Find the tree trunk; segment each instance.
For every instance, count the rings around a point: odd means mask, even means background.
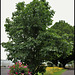
[[[67,64],[63,64],[63,68],[65,68],[65,65]]]

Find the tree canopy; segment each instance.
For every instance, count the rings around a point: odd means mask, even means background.
[[[55,61],[59,60],[63,65],[64,67],[65,65],[65,64],[74,59],[74,27],[62,20],[60,21],[55,23],[51,28],[53,31],[54,29],[54,32],[61,36],[62,40],[61,38],[62,41],[61,44],[57,44],[59,43],[56,44],[61,47],[57,48],[62,51],[61,55],[59,52],[60,57],[54,60]]]
[[[72,55],[73,49],[73,42],[74,36],[73,38],[74,34],[73,36],[74,30],[73,32],[73,27],[71,26],[67,23],[64,22],[66,21],[61,21],[57,22],[50,28],[47,27],[51,25],[52,25],[52,21],[53,21],[52,19],[54,15],[54,10],[51,10],[51,6],[49,6],[48,2],[45,1],[47,0],[34,0],[28,4],[25,4],[25,2],[20,2],[17,4],[16,5],[16,9],[17,9],[16,11],[12,13],[12,15],[11,19],[7,18],[6,19],[5,30],[7,32],[9,40],[8,42],[3,42],[2,45],[5,49],[5,51],[9,52],[8,56],[7,54],[7,59],[12,61],[15,62],[19,60],[25,64],[28,64],[30,69],[32,73],[32,75],[33,75],[38,72],[42,72],[45,71],[42,67],[42,70],[40,66],[42,63],[42,62],[47,61],[52,61],[52,62],[57,64],[58,58],[59,60],[63,55],[63,57],[63,59],[65,59],[69,56]],[[60,61],[62,64],[61,60]],[[64,55],[65,55],[64,57],[63,54]]]
[[[7,18],[6,20],[6,24],[4,25],[5,27],[5,31],[6,31],[8,35],[9,41],[5,43],[3,43],[3,47],[7,49],[4,50],[9,52],[10,53],[6,56],[9,56],[7,57],[9,60],[13,60],[11,61],[16,62],[17,60],[21,60],[21,61],[25,63],[23,64],[28,64],[30,69],[31,70],[33,74],[37,72],[38,72],[40,64],[42,64],[42,63],[44,60],[42,55],[42,51],[43,51],[45,47],[44,48],[44,43],[42,39],[45,37],[40,37],[46,32],[46,28],[51,25],[52,25],[52,20],[53,22],[52,18],[55,12],[54,11],[54,10],[49,9],[51,8],[45,0],[44,1],[40,0],[41,1],[37,0],[34,0],[28,4],[25,4],[25,2],[19,2],[16,6],[17,11],[16,9],[16,11],[12,13],[12,17],[11,19]]]

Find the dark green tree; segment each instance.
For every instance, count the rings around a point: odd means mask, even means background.
[[[47,61],[52,61],[56,66],[58,64],[58,60],[59,61],[63,64],[67,62],[65,60],[65,57],[67,61],[68,60],[71,61],[69,60],[71,59],[67,59],[68,56],[72,55],[73,43],[72,41],[67,40],[67,36],[69,39],[69,35],[65,33],[64,32],[63,36],[60,35],[55,32],[58,31],[52,28],[47,28],[49,29],[45,31],[47,32],[43,34],[45,35],[40,35],[40,39],[42,38],[43,41],[44,45],[43,50],[42,54],[43,52],[42,56],[43,54],[43,58]],[[70,37],[72,40],[73,37],[74,36]],[[66,62],[62,62],[64,61],[65,61]],[[59,30],[59,29],[58,28],[58,30]],[[45,38],[43,38],[42,37],[43,37]],[[45,52],[45,50],[46,50],[46,51]],[[62,57],[62,58],[61,59],[61,57]],[[72,60],[73,60],[73,59],[72,58]],[[60,61],[60,60],[61,60],[61,61]]]
[[[58,52],[58,56],[59,55],[61,56],[56,59],[54,59],[54,62],[59,60],[63,65],[64,68],[65,66],[65,64],[73,60],[74,58],[74,46],[73,48],[74,44],[74,27],[62,20],[60,21],[55,23],[51,28],[52,30],[60,36],[61,36],[61,41],[62,39],[61,44],[58,44],[58,42],[56,39],[58,48],[58,50],[63,52],[60,54],[60,52]]]
[[[16,9],[17,9],[16,11],[12,13],[12,18],[10,19],[8,18],[6,19],[5,30],[6,31],[8,35],[9,41],[5,43],[4,41],[2,44],[5,49],[5,51],[9,52],[8,56],[7,54],[7,59],[9,60],[13,60],[11,61],[16,62],[17,60],[21,60],[21,62],[25,63],[23,64],[28,64],[30,69],[32,73],[32,75],[33,75],[39,71],[40,65],[45,60],[43,54],[42,56],[44,50],[44,52],[45,52],[49,51],[47,50],[51,47],[48,46],[49,48],[47,48],[44,39],[46,39],[46,37],[43,37],[41,36],[48,31],[47,30],[46,28],[51,25],[52,25],[52,20],[53,22],[52,18],[55,12],[54,11],[54,10],[49,9],[51,8],[45,0],[34,0],[28,4],[23,3],[25,2],[20,2],[17,4],[16,5]],[[44,35],[46,36],[46,34]],[[49,33],[48,35],[50,35]],[[45,53],[44,55],[46,55]],[[40,72],[42,72],[41,70]]]

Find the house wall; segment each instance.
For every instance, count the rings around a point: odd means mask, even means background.
[[[1,66],[6,66],[4,67],[12,66],[14,63],[11,62],[13,61],[5,60],[1,60]]]

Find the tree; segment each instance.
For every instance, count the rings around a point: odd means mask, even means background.
[[[52,62],[57,61],[59,60],[63,65],[64,68],[66,66],[64,65],[74,59],[74,46],[73,48],[74,44],[74,27],[62,20],[60,21],[55,23],[55,24],[50,28],[54,30],[54,32],[61,36],[62,39],[60,40],[62,40],[61,44],[56,44],[61,47],[57,49],[59,49],[59,52],[61,49],[62,53],[60,55],[59,53],[60,57],[54,60],[54,61]]]
[[[18,61],[16,60],[21,60],[21,62],[25,63],[23,64],[28,64],[30,69],[32,73],[32,75],[33,75],[39,71],[40,65],[44,60],[42,55],[44,50],[44,47],[46,52],[48,51],[44,46],[45,43],[44,40],[41,39],[45,37],[41,37],[45,32],[46,34],[47,29],[46,31],[46,28],[51,25],[53,20],[52,19],[53,16],[55,12],[53,11],[55,10],[50,10],[51,7],[47,4],[49,3],[44,0],[33,0],[33,1],[26,5],[24,2],[19,2],[16,6],[17,11],[16,9],[16,11],[12,13],[12,18],[10,19],[8,18],[6,19],[5,30],[6,31],[8,35],[9,41],[5,43],[4,41],[2,44],[5,49],[5,51],[9,52],[9,54],[7,55],[8,60],[12,60],[14,62]]]
[[[43,51],[43,54],[42,54],[44,57],[43,58],[47,61],[48,60],[48,61],[52,61],[54,64],[57,65],[59,60],[62,64],[67,63],[68,61],[71,61],[71,59],[67,59],[68,56],[70,56],[71,57],[72,54],[73,45],[71,41],[69,42],[68,40],[66,40],[66,37],[69,37],[69,35],[67,35],[65,36],[65,34],[63,34],[64,36],[61,36],[56,33],[57,30],[51,28],[48,28],[47,32],[46,33],[44,33],[44,35],[42,35],[42,37],[44,37],[44,38],[42,38],[42,39],[44,43],[44,46],[45,48],[43,49],[44,51]],[[67,61],[65,61],[65,58]],[[60,30],[59,28],[58,30]],[[65,62],[63,62],[64,60]],[[72,37],[73,38],[73,36]],[[41,36],[41,35],[40,35]],[[64,37],[65,37],[65,38]],[[40,38],[41,39],[41,38]],[[46,51],[45,50],[46,50]],[[72,60],[73,60],[73,59]]]

